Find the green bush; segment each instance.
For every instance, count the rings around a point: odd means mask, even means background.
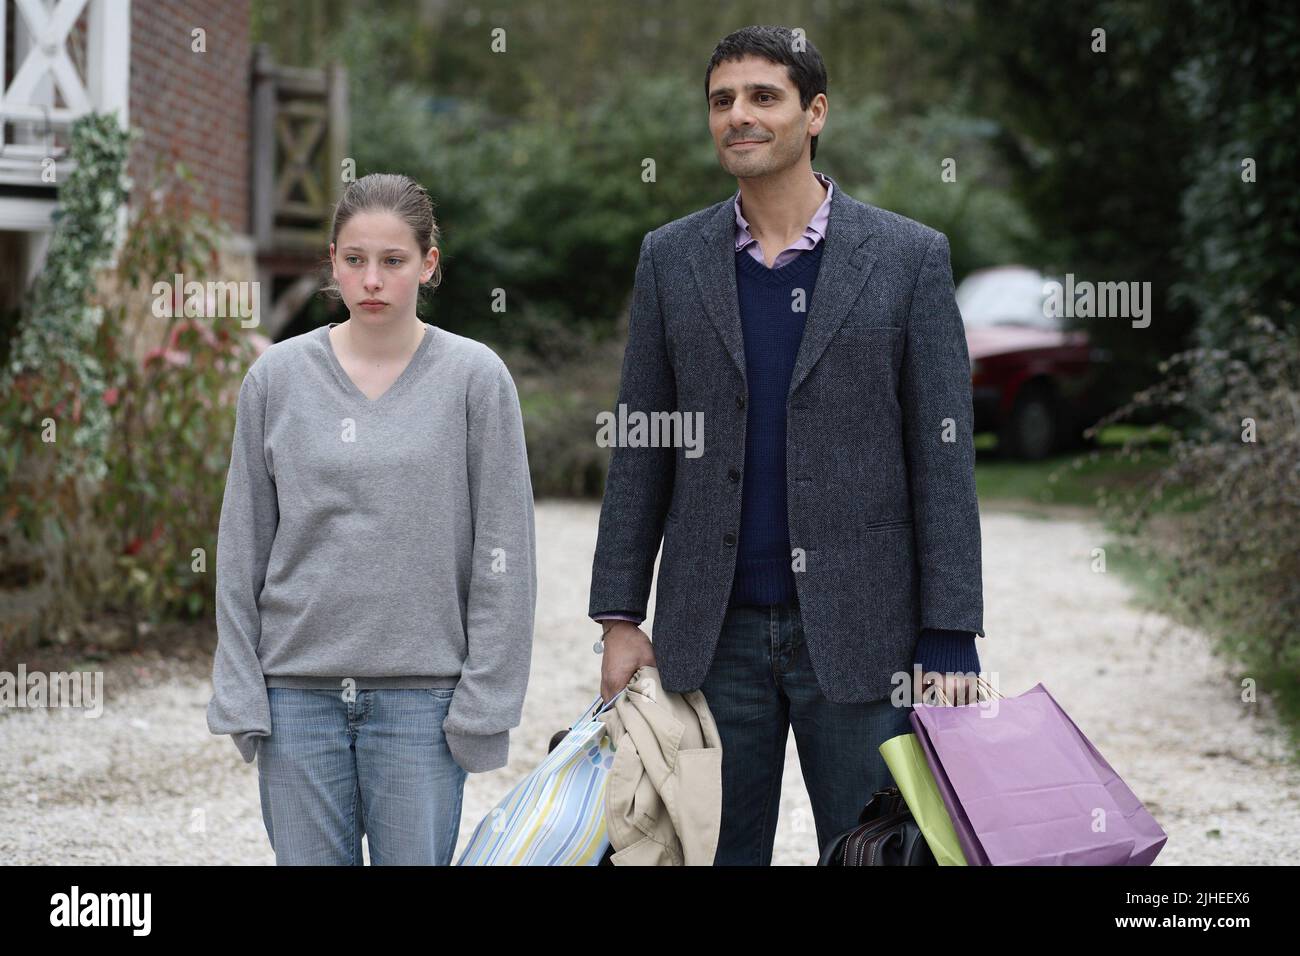
[[[104,402],[105,372],[92,347],[102,316],[91,297],[117,240],[117,215],[130,187],[125,172],[131,135],[112,114],[86,114],[72,123],[70,154],[77,164],[60,188],[55,227],[45,259],[6,350],[6,365],[0,371],[0,649],[27,644],[38,635],[71,626],[94,594],[89,584],[103,564],[103,552],[90,519],[92,488],[106,473],[105,455],[111,432],[110,416]]]
[[[1300,711],[1300,533],[1300,330],[1278,327],[1262,316],[1249,319],[1235,349],[1195,348],[1178,354],[1160,367],[1165,377],[1098,424],[1099,428],[1146,408],[1176,409],[1193,424],[1176,431],[1166,464],[1148,485],[1111,498],[1104,508],[1123,545],[1173,568],[1165,579],[1167,601],[1178,616],[1218,636],[1218,647],[1289,708]],[[1158,512],[1180,514],[1171,531],[1148,538]]]
[[[102,317],[91,296],[117,239],[117,213],[130,188],[125,172],[131,133],[121,128],[113,114],[86,114],[71,126],[71,154],[77,165],[60,189],[54,231],[41,273],[35,281],[0,375],[0,418],[5,434],[0,483],[5,504],[4,517],[29,541],[40,539],[46,519],[64,536],[67,531],[66,515],[60,509],[60,488],[80,475],[102,478],[109,426],[103,403],[104,375],[91,346]],[[37,472],[47,474],[47,480],[29,481]]]
[[[1197,131],[1182,159],[1189,185],[1182,199],[1182,240],[1178,251],[1184,274],[1174,290],[1176,300],[1187,302],[1197,310],[1196,344],[1227,347],[1236,338],[1240,316],[1255,311],[1295,320],[1300,314],[1281,310],[1300,301],[1300,227],[1300,191],[1295,188],[1294,170],[1300,159],[1300,146],[1294,134],[1300,114],[1300,9],[1285,0],[1256,0],[1248,13],[1222,0],[1190,0],[1187,7],[1191,54],[1174,77],[1180,98]],[[1249,176],[1244,165],[1249,158],[1255,167]]]
[[[161,177],[133,213],[116,269],[113,293],[107,296],[97,349],[106,367],[112,370],[111,406],[114,438],[109,450],[107,476],[96,497],[96,515],[113,542],[114,572],[99,583],[102,596],[115,607],[154,620],[181,615],[197,616],[206,611],[214,591],[215,540],[234,426],[234,409],[242,377],[256,356],[253,337],[232,317],[187,314],[180,302],[173,302],[162,339],[137,362],[134,341],[140,312],[151,307],[151,286],[180,272],[186,279],[204,281],[219,269],[218,247],[225,228],[200,206],[192,175],[178,163]]]
[[[78,170],[61,191],[57,232],[26,315],[20,318],[10,357],[11,378],[0,406],[0,473],[4,494],[0,538],[3,543],[4,627],[0,631],[0,652],[83,631],[99,612],[117,611],[152,620],[206,613],[213,593],[213,554],[239,385],[256,352],[252,337],[228,321],[179,314],[168,320],[155,348],[134,339],[160,327],[144,321],[156,281],[203,279],[219,268],[218,243],[223,229],[197,202],[190,173],[179,163],[139,193],[111,270],[97,269],[114,243],[117,210],[127,194],[120,184],[128,135],[111,120],[83,120],[73,129]],[[57,442],[43,441],[49,418],[58,425]]]
[[[827,136],[820,138],[815,166],[835,178],[854,197],[917,220],[945,233],[949,239],[953,271],[956,282],[975,269],[1023,261],[1037,240],[1027,215],[1007,189],[995,143],[1002,130],[997,123],[958,112],[943,104],[924,113],[896,119],[890,117],[888,100],[876,95],[854,102],[837,102],[830,112]],[[954,180],[941,180],[942,163],[953,159]]]
[[[623,343],[619,337],[598,342],[576,342],[552,355],[564,357],[543,360],[527,349],[503,353],[519,391],[534,492],[537,497],[599,497],[603,490],[611,450],[596,445],[597,414],[615,408],[623,355]]]

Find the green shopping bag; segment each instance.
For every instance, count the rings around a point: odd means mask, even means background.
[[[915,733],[908,733],[893,737],[880,745],[879,750],[889,769],[897,786],[939,865],[967,865],[949,815]]]

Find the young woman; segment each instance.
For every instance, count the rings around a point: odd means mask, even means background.
[[[350,318],[274,344],[253,363],[241,385],[232,453],[220,520],[216,570],[218,638],[207,724],[213,734],[230,734],[246,762],[257,761],[264,823],[278,864],[362,864],[361,836],[366,834],[371,864],[450,864],[457,840],[466,773],[491,771],[507,764],[510,729],[518,725],[529,672],[536,589],[534,510],[519,400],[507,367],[488,346],[421,321],[415,310],[421,285],[440,281],[438,232],[428,194],[406,176],[374,173],[350,185],[335,208],[329,249],[335,293],[347,306]]]

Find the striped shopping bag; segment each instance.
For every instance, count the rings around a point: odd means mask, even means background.
[[[478,825],[456,865],[489,865],[598,866],[609,844],[605,820],[605,788],[607,773],[613,761],[610,739],[600,715],[613,705],[622,692],[603,705],[599,695],[534,771],[523,778]]]

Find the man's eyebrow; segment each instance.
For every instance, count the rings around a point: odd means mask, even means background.
[[[779,94],[784,92],[782,88],[777,86],[761,83],[751,83],[745,85],[744,89],[748,92],[764,91]],[[720,87],[711,91],[709,95],[710,100],[719,95],[732,95],[735,91],[729,87]]]

